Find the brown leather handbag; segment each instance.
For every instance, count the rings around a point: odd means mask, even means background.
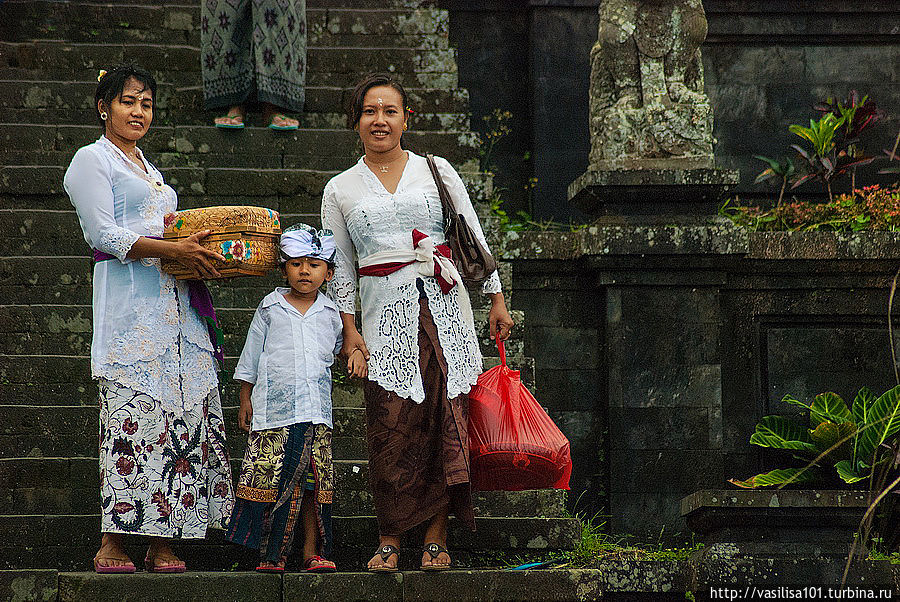
[[[498,267],[497,262],[479,241],[472,228],[466,221],[465,217],[457,212],[446,186],[441,176],[432,154],[426,154],[426,158],[439,193],[444,219],[444,232],[453,256],[453,260],[461,276],[466,283],[479,284],[488,278]]]

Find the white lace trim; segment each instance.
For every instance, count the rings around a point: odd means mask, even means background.
[[[134,244],[141,236],[125,228],[116,227],[114,228],[106,228],[103,232],[98,243],[98,250],[114,255],[121,263],[126,263],[128,253]]]
[[[212,345],[205,325],[190,306],[187,286],[161,271],[159,258],[144,258],[132,268],[141,270],[154,269],[159,277],[159,296],[152,297],[131,296],[132,325],[109,341],[106,356],[91,364],[94,377],[107,378],[158,400],[167,411],[179,414],[203,402],[210,390],[218,386]],[[138,209],[143,227],[153,236],[162,236],[164,215],[178,207],[175,190],[165,184],[159,171],[136,149],[137,154],[147,168],[146,173],[104,136],[98,141],[100,146],[148,184],[149,192],[139,204]],[[107,251],[124,261],[125,256],[139,236],[129,230],[122,228],[108,231],[101,242]]]
[[[381,305],[374,315],[363,315],[363,335],[371,355],[368,363],[369,377],[386,390],[421,404],[425,396],[419,364],[418,340],[419,296],[414,273],[405,269],[385,277],[371,278]],[[445,296],[433,278],[424,278],[424,287],[448,369],[447,388],[448,397],[452,398],[468,392],[483,370],[483,361],[473,323],[463,320],[456,288]]]

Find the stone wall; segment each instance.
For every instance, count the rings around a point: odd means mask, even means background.
[[[716,158],[720,165],[741,170],[739,195],[768,193],[766,185],[751,185],[762,166],[752,155],[787,156],[789,144],[800,140],[786,131],[789,123],[803,123],[815,115],[811,105],[832,95],[843,97],[852,88],[869,95],[892,116],[876,127],[869,151],[878,155],[892,144],[900,123],[900,37],[895,26],[900,18],[900,5],[892,0],[873,0],[860,7],[835,0],[784,2],[780,0],[704,0],[710,32],[703,48],[707,90],[715,111]],[[597,35],[597,0],[439,0],[439,4],[451,10],[450,42],[458,48],[459,83],[470,91],[474,127],[481,127],[480,116],[499,106],[514,112],[514,133],[497,152],[498,185],[505,187],[512,206],[523,208],[529,203],[522,187],[532,174],[539,179],[532,198],[534,215],[559,219],[582,218],[566,203],[566,186],[584,171],[590,147],[588,128],[589,51]],[[873,167],[862,170],[860,179],[867,184],[883,180]],[[821,192],[814,183],[798,189],[807,195]],[[532,150],[530,161],[523,161],[524,152]]]
[[[759,418],[769,413],[790,414],[798,409],[779,402],[786,393],[805,399],[830,390],[850,399],[864,384],[879,394],[895,384],[886,321],[888,294],[897,263],[900,234],[748,233],[725,226],[689,227],[604,227],[573,233],[507,233],[504,252],[513,265],[516,307],[527,311],[529,322],[525,353],[535,358],[538,398],[573,442],[573,503],[580,495],[579,510],[609,514],[612,531],[649,537],[682,540],[690,537],[679,514],[679,499],[701,488],[725,488],[728,477],[744,478],[782,465],[791,458],[767,453],[747,442]]]

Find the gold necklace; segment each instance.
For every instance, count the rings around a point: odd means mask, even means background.
[[[373,161],[369,160],[379,168],[380,172],[384,174],[388,173],[390,165],[396,162],[404,157],[406,153],[404,151],[403,155],[402,155],[384,164],[377,164]]]

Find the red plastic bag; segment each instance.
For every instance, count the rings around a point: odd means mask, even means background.
[[[483,373],[469,393],[469,430],[471,481],[474,490],[497,490],[516,491],[530,489],[568,489],[572,467],[569,442],[520,380],[520,372],[507,367],[504,343],[497,339],[502,364]]]

